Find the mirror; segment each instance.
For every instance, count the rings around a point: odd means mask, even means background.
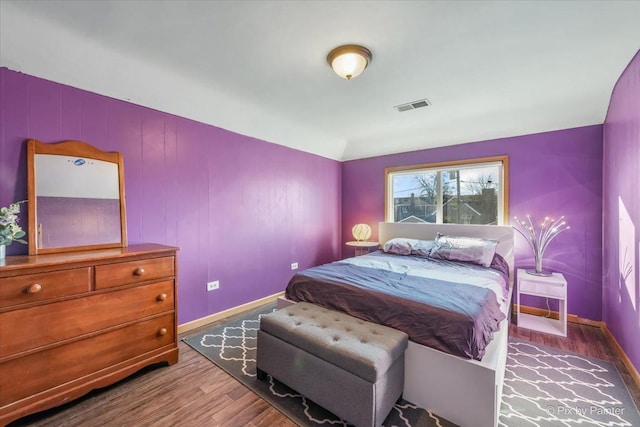
[[[120,247],[126,246],[126,227],[123,162],[121,154],[116,152],[104,152],[86,143],[78,141],[66,141],[58,143],[45,143],[35,140],[29,140],[27,144],[28,176],[29,255],[81,250]]]

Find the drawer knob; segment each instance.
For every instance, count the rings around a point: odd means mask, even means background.
[[[158,332],[158,336],[163,336],[167,334],[167,329],[165,328],[161,328]]]
[[[135,276],[142,276],[145,272],[144,268],[140,267],[134,269],[133,274]]]
[[[31,285],[26,289],[26,293],[29,294],[33,294],[41,291],[42,290],[42,286],[40,284],[36,283]]]
[[[157,296],[157,301],[165,301],[167,297],[167,294],[166,293],[162,293]]]

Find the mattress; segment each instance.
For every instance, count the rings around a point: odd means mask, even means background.
[[[497,253],[490,268],[468,263],[440,260],[411,256],[392,255],[379,251],[373,253],[303,270],[294,275],[287,286],[285,295],[290,300],[308,302],[343,312],[355,317],[394,328],[407,333],[412,341],[447,353],[466,358],[480,360],[500,323],[507,316],[499,309],[508,294],[508,265]]]

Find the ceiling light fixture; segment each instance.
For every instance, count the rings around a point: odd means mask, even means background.
[[[372,55],[371,51],[364,47],[357,45],[343,45],[332,50],[327,57],[327,61],[337,75],[348,80],[361,74],[371,61],[372,59]]]

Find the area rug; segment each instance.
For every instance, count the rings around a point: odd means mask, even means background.
[[[640,426],[640,415],[613,363],[511,338],[509,348],[499,425],[505,427],[607,426],[626,427]],[[241,319],[215,329],[186,338],[183,341],[234,377],[301,426],[349,426],[345,422],[269,376],[266,381],[257,380],[255,369],[256,339],[260,316],[274,310],[274,305],[248,313]],[[383,426],[430,427],[448,427],[456,425],[407,401],[397,403],[385,421]]]
[[[609,426],[640,427],[640,414],[623,381],[613,363],[521,340],[510,339],[500,415],[500,426],[510,427],[557,426]]]

